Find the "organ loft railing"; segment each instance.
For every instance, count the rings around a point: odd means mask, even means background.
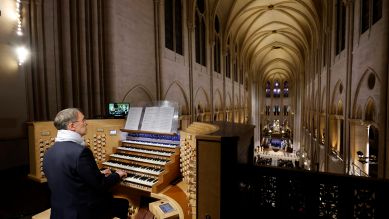
[[[235,186],[238,196],[236,210],[241,218],[247,218],[253,215],[272,216],[272,218],[335,218],[339,219],[360,218],[388,218],[389,194],[389,181],[380,179],[314,172],[285,168],[279,168],[260,166],[238,165]],[[221,211],[229,211],[229,209],[224,209]]]

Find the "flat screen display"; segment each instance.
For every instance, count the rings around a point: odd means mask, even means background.
[[[163,204],[159,205],[160,209],[165,213],[168,213],[174,210],[172,206],[168,203]]]
[[[130,104],[129,103],[125,103],[121,102],[122,103],[114,102],[113,102],[108,104],[108,116],[111,117],[118,117],[122,118],[127,116],[130,106]]]

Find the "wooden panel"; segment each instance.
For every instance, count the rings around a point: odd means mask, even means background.
[[[121,133],[120,129],[124,127],[125,119],[104,119],[102,120],[87,120],[88,128],[87,134],[84,137],[86,143],[92,151],[95,157],[96,162],[100,165],[104,161],[106,160],[108,155],[112,153],[113,148],[118,146],[121,139]]]
[[[46,180],[44,176],[42,163],[43,161],[43,156],[46,151],[54,144],[54,140],[57,133],[57,131],[52,122],[35,122],[31,123],[28,123],[29,146],[30,168],[30,172],[28,176],[32,179],[39,182],[45,182]]]
[[[197,143],[197,210],[197,214],[198,218],[207,218],[208,215],[211,218],[220,218],[220,203],[221,167],[221,147],[220,142],[216,141],[208,141],[198,140]]]
[[[107,154],[112,154],[112,148],[119,146],[121,135],[120,129],[124,127],[124,119],[103,119],[101,120],[87,120],[88,128],[87,134],[84,137],[87,146],[91,148],[97,162],[100,163],[105,159]],[[30,169],[29,178],[39,182],[45,182],[46,180],[45,176],[44,176],[42,163],[44,154],[54,143],[57,132],[52,121],[45,121],[41,122],[35,122],[27,123],[28,127]]]

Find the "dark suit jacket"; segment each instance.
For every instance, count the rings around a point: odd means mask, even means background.
[[[97,166],[91,150],[86,147],[73,142],[57,142],[44,154],[43,165],[43,169],[47,179],[49,188],[51,192],[51,219],[88,219],[105,218],[108,213],[112,195],[108,192],[112,186],[120,181],[120,177],[116,172],[107,177],[102,174]]]

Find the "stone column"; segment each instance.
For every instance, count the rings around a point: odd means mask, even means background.
[[[194,100],[193,81],[193,41],[192,37],[194,29],[194,24],[192,20],[190,19],[191,15],[188,15],[187,30],[188,28],[188,54],[189,74],[189,97],[190,101],[189,106],[189,112],[191,116],[191,122],[197,121],[196,120],[195,116],[194,104]]]
[[[161,82],[162,84],[161,77],[161,55],[160,50],[161,52],[160,43],[160,0],[154,0],[154,27],[155,47],[155,59],[156,67],[155,71],[156,75],[156,99],[157,101],[161,100],[161,91],[162,93],[161,86]]]
[[[350,149],[351,145],[349,144],[350,140],[350,124],[349,120],[352,116],[351,100],[352,78],[353,51],[353,46],[354,24],[354,1],[350,0],[346,2],[347,18],[348,29],[347,30],[347,58],[346,81],[346,97],[345,112],[345,116],[344,131],[345,135],[343,139],[344,151],[343,149],[344,157],[343,155],[344,161],[344,173],[347,174],[349,173],[350,161],[351,156],[350,155]]]

